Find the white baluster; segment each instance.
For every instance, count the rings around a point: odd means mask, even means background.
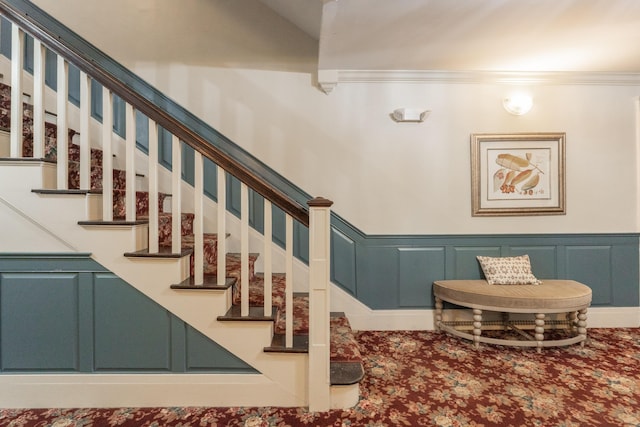
[[[33,158],[43,158],[45,155],[44,149],[45,141],[45,116],[44,99],[45,77],[44,67],[45,61],[45,55],[46,49],[39,40],[34,39],[34,62],[33,77],[34,81],[33,96]]]
[[[330,279],[330,211],[331,201],[321,198],[317,198],[308,202],[310,207],[309,218],[309,360],[309,407],[311,411],[325,411],[330,409],[330,291],[329,283]]]
[[[67,115],[68,93],[68,64],[64,58],[58,55],[57,62],[57,155],[57,188],[63,190],[68,189],[68,128]]]
[[[285,281],[286,285],[285,302],[286,307],[285,308],[286,315],[285,322],[286,326],[285,345],[288,348],[293,347],[293,266],[293,218],[287,214],[285,227],[286,231],[285,244],[285,272],[286,276]]]
[[[113,124],[113,97],[111,91],[103,86],[102,93],[102,171],[103,176],[102,180],[103,216],[103,221],[113,221],[113,167],[112,146]]]
[[[203,220],[204,210],[203,212],[204,193],[203,184],[204,180],[203,163],[201,152],[195,151],[194,156],[194,222],[193,226],[194,236],[194,285],[202,285],[204,281],[204,259]]]
[[[135,110],[131,104],[126,103],[125,113],[126,133],[126,144],[125,148],[126,164],[125,170],[126,180],[125,202],[126,218],[127,221],[136,221],[136,177],[135,164],[136,142],[136,115]]]
[[[217,286],[224,286],[226,282],[226,174],[224,169],[217,164],[217,250]]]
[[[181,165],[181,143],[177,136],[172,135],[172,253],[181,253]]]
[[[91,163],[91,151],[89,134],[90,132],[89,128],[91,108],[91,81],[89,77],[86,73],[82,72],[80,74],[80,161],[79,169],[80,177],[79,189],[91,189],[90,179]]]
[[[148,169],[149,218],[149,253],[157,253],[159,250],[159,216],[158,212],[159,208],[158,181],[158,127],[155,121],[149,119],[148,122],[149,127],[148,132],[148,160],[149,164]]]
[[[241,183],[241,231],[240,235],[241,255],[241,316],[249,316],[249,207],[248,188],[245,183]]]
[[[264,316],[270,316],[272,313],[272,206],[270,201],[265,198],[264,201],[264,240],[263,257],[264,265],[263,269],[264,273]]]
[[[23,137],[23,106],[22,95],[23,91],[22,86],[23,61],[24,43],[24,32],[16,25],[12,23],[11,84],[11,116],[10,129],[11,133],[10,138],[10,157],[22,157]]]

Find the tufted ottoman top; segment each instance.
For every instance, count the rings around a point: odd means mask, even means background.
[[[432,283],[435,296],[445,301],[466,307],[495,311],[500,311],[516,313],[557,313],[575,311],[586,308],[591,304],[592,292],[588,286],[572,280],[543,280],[542,284],[536,285],[489,285],[486,280],[443,280]]]

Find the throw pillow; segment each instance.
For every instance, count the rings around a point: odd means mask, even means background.
[[[480,264],[486,279],[489,284],[506,285],[521,285],[530,284],[537,285],[541,283],[533,274],[531,269],[530,260],[528,255],[524,255],[513,257],[496,257],[476,256]]]

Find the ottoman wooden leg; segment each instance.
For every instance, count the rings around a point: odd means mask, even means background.
[[[436,330],[441,332],[442,331],[441,327],[441,323],[443,319],[443,304],[442,300],[438,297],[435,297],[435,328]]]
[[[544,336],[545,314],[543,313],[539,313],[534,316],[536,317],[535,324],[535,338],[537,342],[537,352],[540,353],[542,349],[542,344],[544,340]]]
[[[578,328],[578,333],[579,335],[584,337],[584,338],[581,342],[581,346],[585,347],[584,346],[587,338],[587,308],[585,308],[578,311],[578,323],[577,321]]]
[[[501,314],[503,330],[506,331],[510,328],[509,327],[510,316],[508,312],[502,312]]]
[[[573,311],[566,314],[569,325],[569,326],[572,332],[576,333],[577,332],[578,322],[577,313],[579,312]]]
[[[482,310],[478,309],[473,309],[473,331],[474,347],[479,348],[482,323]]]

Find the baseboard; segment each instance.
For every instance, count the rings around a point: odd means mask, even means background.
[[[435,330],[434,309],[409,310],[372,310],[335,285],[331,287],[331,311],[345,311],[353,330]],[[640,307],[589,307],[587,323],[589,328],[636,327],[640,327]],[[471,320],[471,310],[458,310],[444,310],[444,316],[450,318],[455,318],[455,320]]]
[[[197,406],[217,407],[238,406],[303,406],[304,402],[287,395],[278,384],[271,381],[263,375],[247,374],[70,374],[21,375],[7,374],[0,376],[0,400],[2,408],[37,408],[142,407]]]

